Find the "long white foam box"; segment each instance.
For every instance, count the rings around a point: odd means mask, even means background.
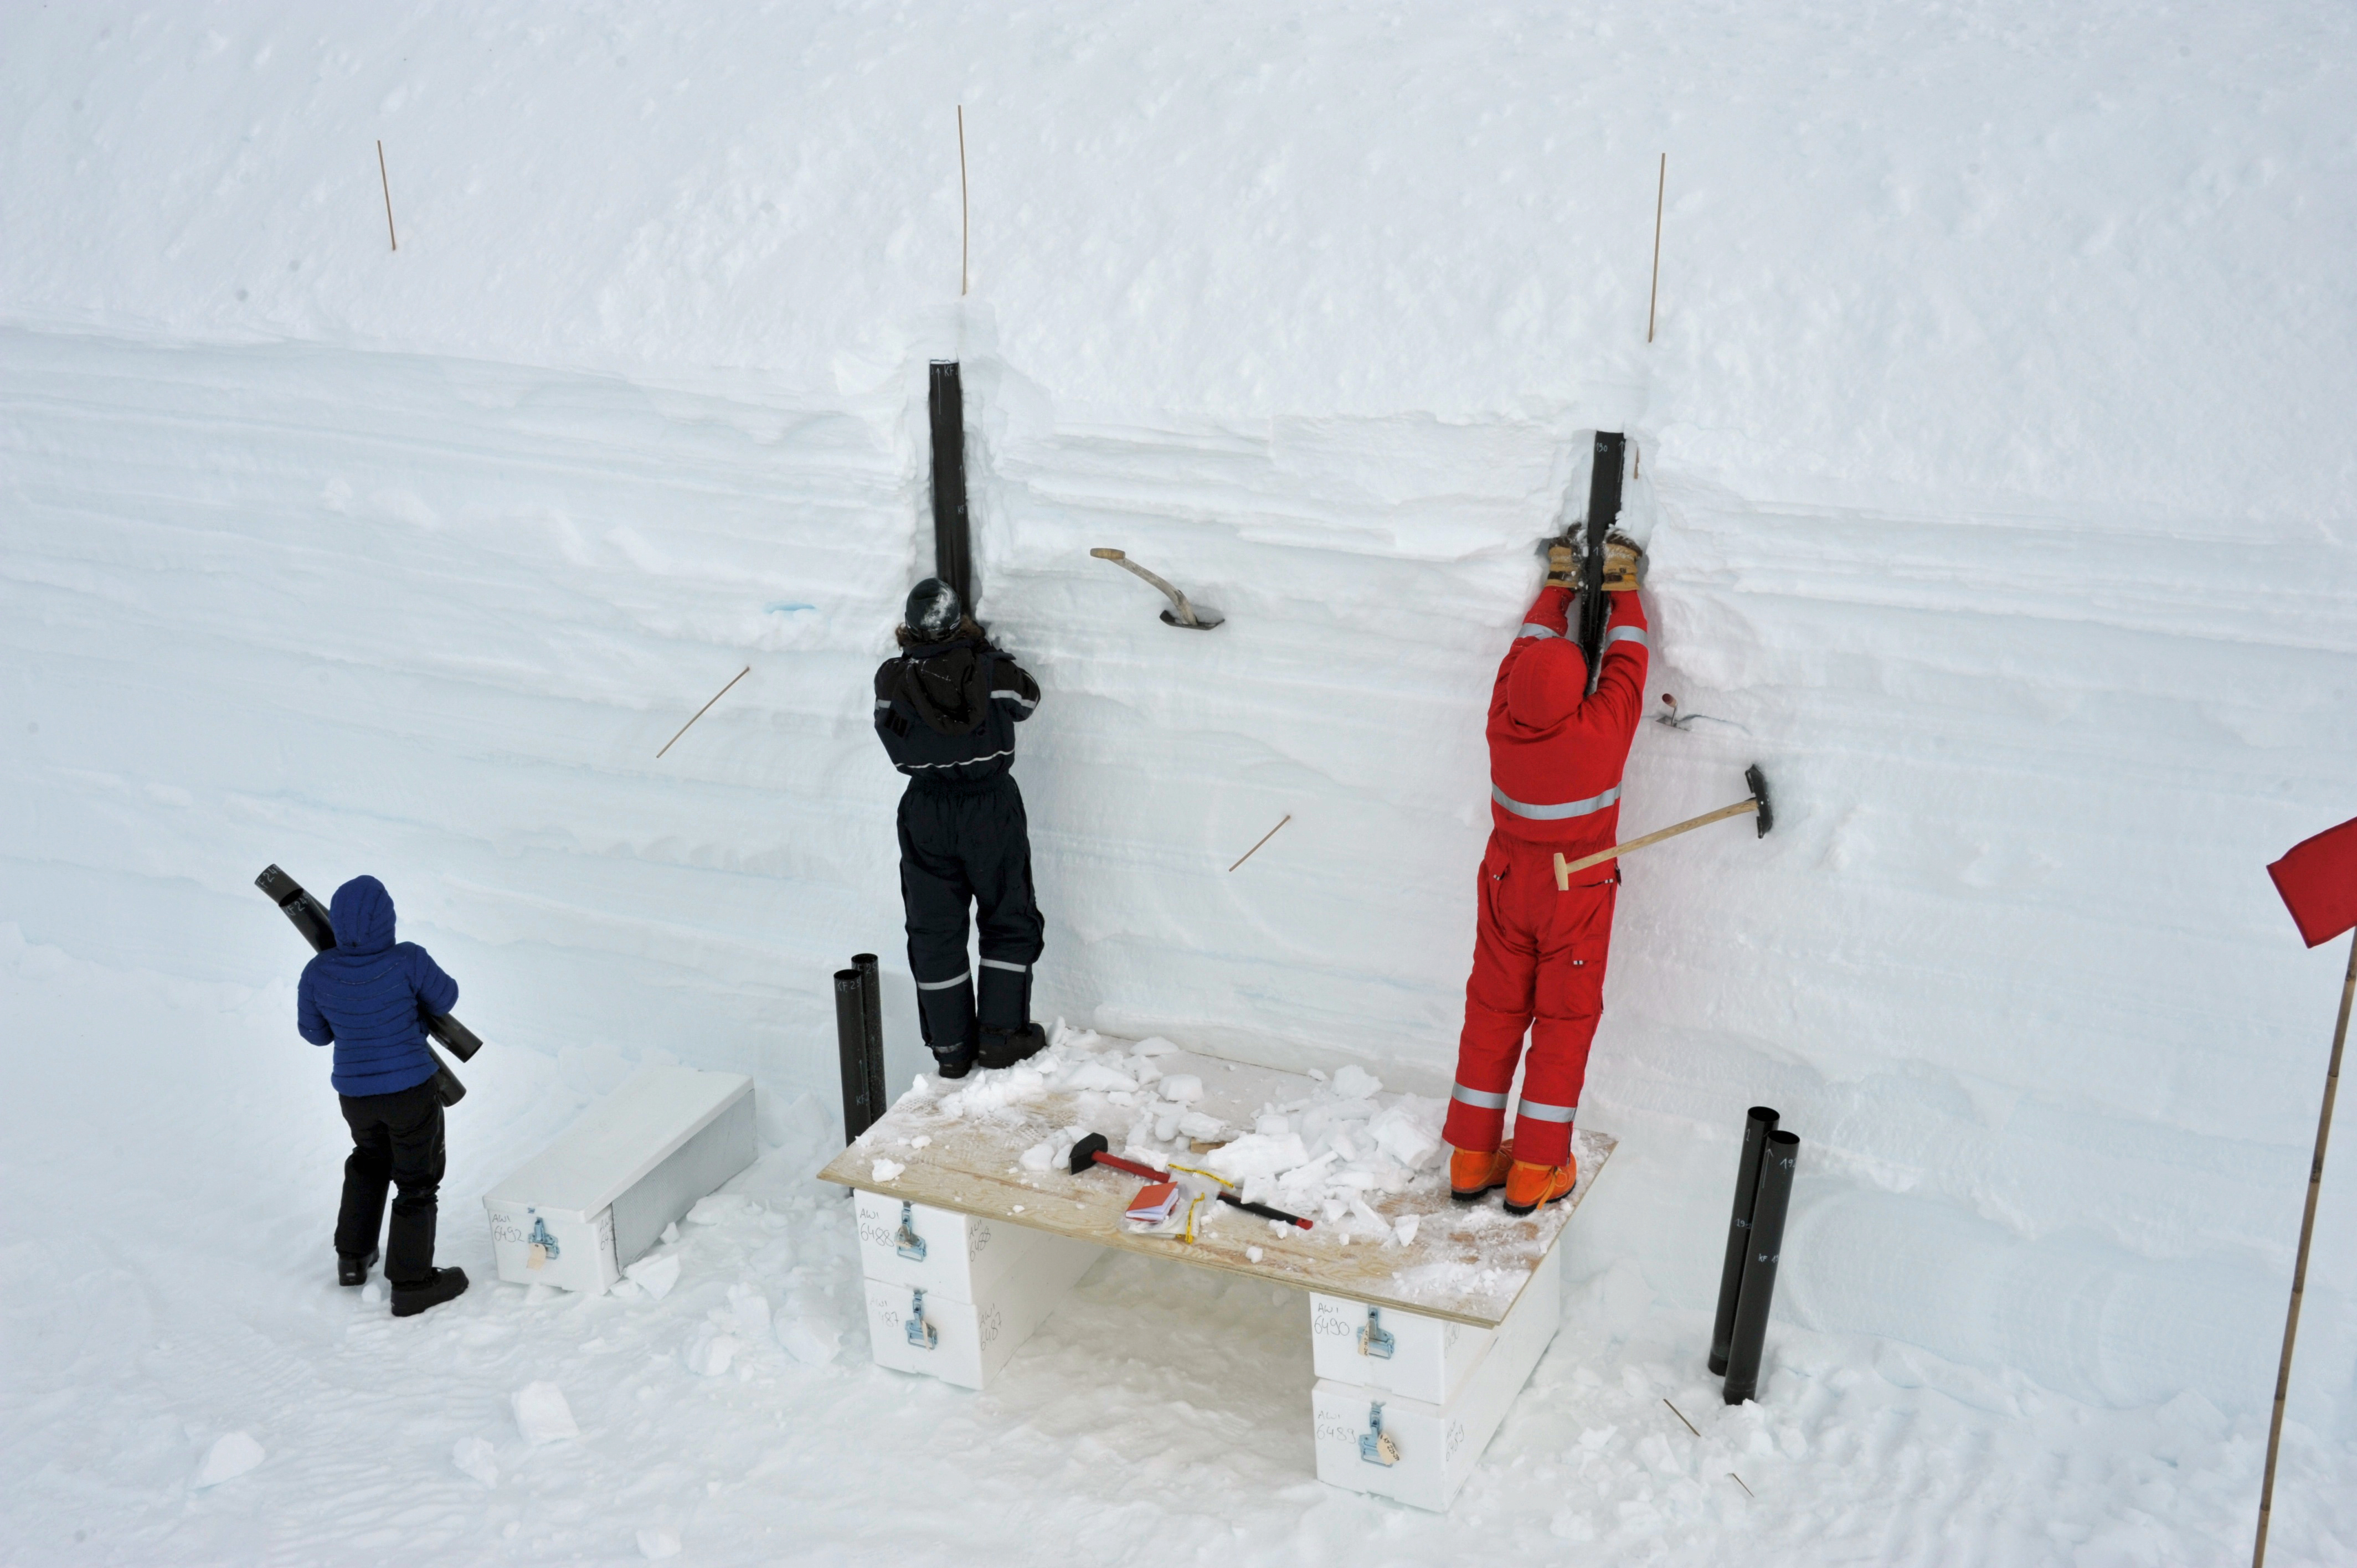
[[[518,1283],[543,1283],[591,1293],[603,1291],[698,1200],[751,1165],[757,1152],[752,1079],[741,1075],[653,1064],[641,1068],[615,1092],[583,1114],[550,1145],[491,1189],[484,1197],[500,1279]]]
[[[864,1190],[854,1191],[861,1273],[870,1280],[927,1291],[942,1297],[970,1303],[979,1299],[976,1294],[1016,1265],[1049,1236],[1041,1230],[888,1197]]]
[[[1437,1511],[1448,1509],[1554,1337],[1560,1316],[1560,1247],[1551,1249],[1467,1376],[1448,1401],[1436,1402],[1413,1400],[1360,1384],[1320,1378],[1312,1391],[1317,1472],[1320,1481]]]
[[[1037,1240],[1013,1265],[983,1281],[971,1303],[911,1285],[869,1278],[864,1283],[874,1360],[896,1370],[927,1374],[976,1391],[985,1386],[1092,1263],[1101,1250],[1086,1242],[1031,1230]]]
[[[1311,1295],[1314,1376],[1376,1390],[1434,1404],[1446,1403],[1482,1359],[1496,1331],[1390,1308],[1372,1307],[1357,1301],[1315,1293]]]

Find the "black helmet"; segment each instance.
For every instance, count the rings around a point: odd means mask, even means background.
[[[917,585],[909,594],[904,609],[904,622],[911,631],[936,642],[947,638],[961,622],[963,608],[955,588],[942,580],[929,577]]]

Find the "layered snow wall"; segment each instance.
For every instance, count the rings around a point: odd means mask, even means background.
[[[2340,964],[2301,950],[2260,869],[2292,841],[2357,811],[2352,479],[2350,17],[2325,5],[2175,18],[2003,5],[1925,16],[1622,5],[1466,16],[1240,6],[670,15],[517,4],[330,17],[297,5],[25,12],[0,62],[0,831],[8,918],[27,939],[113,966],[263,986],[303,956],[250,879],[274,859],[319,891],[370,870],[467,990],[462,1014],[494,1043],[678,1058],[832,1093],[831,971],[863,948],[899,959],[891,774],[869,732],[867,682],[909,579],[926,567],[922,366],[963,359],[984,607],[1048,692],[1019,761],[1049,926],[1041,1012],[1283,1064],[1350,1060],[1431,1092],[1450,1069],[1487,804],[1480,726],[1488,688],[1595,427],[1628,428],[1641,456],[1631,515],[1652,540],[1653,688],[1705,719],[1639,736],[1622,822],[1636,832],[1729,800],[1758,759],[1781,797],[1773,837],[1732,823],[1630,861],[1585,1118],[1624,1139],[1576,1267],[1634,1256],[1664,1296],[1707,1298],[1742,1106],[1765,1100],[1805,1139],[1783,1309],[1813,1327],[1877,1332],[2115,1404],[2195,1391],[2231,1410],[2266,1401]],[[2357,1223],[2345,1175],[2328,1191],[2300,1370],[2312,1418],[2357,1422]],[[1145,586],[1086,553],[1122,546],[1230,618],[1208,637],[1162,628]],[[1657,156],[1670,152],[1657,341],[1644,342]],[[958,301],[957,102],[972,166],[973,294]],[[892,986],[895,1071],[918,1065],[904,981]],[[746,665],[753,672],[659,761],[686,714]],[[253,1046],[325,1080],[289,1030]],[[382,138],[400,240],[387,249],[375,140]]]

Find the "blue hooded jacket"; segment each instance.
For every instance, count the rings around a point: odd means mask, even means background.
[[[425,1043],[424,1017],[450,1013],[458,997],[458,986],[418,944],[394,941],[395,912],[390,895],[376,878],[363,875],[340,886],[333,897],[328,916],[338,940],[336,949],[317,954],[303,971],[298,988],[298,1031],[314,1045],[336,1045],[331,1083],[341,1095],[363,1096],[399,1092],[433,1078],[437,1067]]]

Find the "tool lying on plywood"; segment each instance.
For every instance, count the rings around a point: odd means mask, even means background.
[[[1763,838],[1772,826],[1773,815],[1767,783],[1758,764],[1748,767],[1744,776],[1753,793],[1749,799],[1571,862],[1556,852],[1553,859],[1558,891],[1568,891],[1571,874],[1708,824],[1748,812],[1757,814],[1757,836]]]
[[[1108,1139],[1102,1133],[1089,1133],[1074,1144],[1069,1164],[1070,1174],[1081,1175],[1093,1163],[1159,1182],[1170,1181],[1169,1173],[1110,1154]],[[1307,1230],[1313,1229],[1313,1221],[1266,1205],[1248,1201],[1222,1189],[1213,1194],[1219,1200],[1247,1212]]]
[[[1156,587],[1170,598],[1174,608],[1161,611],[1161,618],[1166,624],[1189,629],[1210,629],[1222,624],[1223,618],[1214,611],[1193,606],[1186,595],[1159,575],[1137,564],[1118,549],[1100,547],[1090,550],[1092,556],[1115,563]]]

